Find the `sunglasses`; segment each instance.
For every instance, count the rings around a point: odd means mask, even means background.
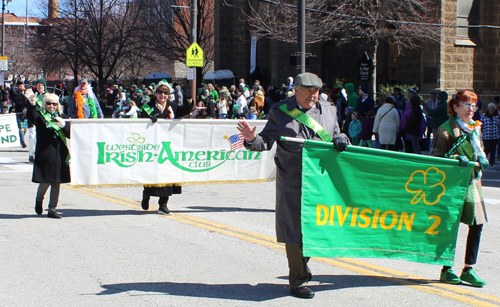
[[[158,89],[156,93],[161,95],[162,94],[169,95],[169,92],[159,90]]]
[[[467,110],[471,110],[472,109],[475,113],[478,109],[477,105],[469,103],[460,103],[460,104],[463,108]]]
[[[46,102],[46,105],[58,105],[58,102]]]

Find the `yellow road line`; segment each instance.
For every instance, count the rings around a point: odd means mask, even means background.
[[[420,282],[420,283],[433,284],[433,286],[438,287],[445,289],[449,291],[453,291],[458,293],[468,295],[472,295],[488,300],[494,301],[500,303],[500,298],[493,296],[477,292],[464,288],[449,284],[446,284],[435,280],[431,280],[427,279],[414,275],[387,268],[383,268],[383,272],[396,276],[413,280]],[[365,262],[352,258],[337,258],[338,260],[360,266],[370,269],[379,271],[382,267],[369,263]]]
[[[411,288],[440,296],[475,306],[500,306],[475,299],[467,296],[472,296],[494,302],[500,302],[500,298],[466,289],[452,285],[441,283],[434,280],[429,280],[418,276],[395,270],[386,268],[351,258],[339,258],[335,259],[325,258],[312,258],[317,261],[363,275],[374,277],[392,283],[407,286]],[[197,227],[220,233],[249,242],[269,247],[280,251],[284,251],[284,244],[276,242],[274,238],[203,219],[180,213],[174,213],[165,217]],[[65,184],[61,187],[71,190],[134,209],[141,209],[137,201],[104,192],[86,188],[73,189]]]

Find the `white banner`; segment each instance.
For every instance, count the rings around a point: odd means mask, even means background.
[[[72,186],[93,186],[104,185],[108,186],[176,183],[189,184],[234,183],[264,181],[275,178],[274,149],[269,152],[251,152],[244,149],[242,137],[237,129],[237,120],[159,120],[153,125],[149,119],[88,119],[84,120],[71,120],[71,168]],[[257,126],[257,132],[262,130],[267,120],[250,121],[252,126]]]
[[[0,148],[20,147],[21,145],[19,139],[19,131],[15,112],[10,114],[4,114],[0,115]]]

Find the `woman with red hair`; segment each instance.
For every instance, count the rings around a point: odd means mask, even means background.
[[[482,195],[480,178],[483,170],[489,166],[484,150],[481,138],[481,122],[472,119],[477,108],[478,97],[473,91],[461,90],[448,103],[449,120],[439,127],[436,141],[430,155],[458,159],[463,167],[467,167],[470,162],[478,162],[479,166],[474,167],[473,177],[467,191],[462,213],[461,221],[469,226],[465,258],[465,266],[459,278],[450,266],[444,266],[441,273],[440,280],[447,283],[456,284],[464,281],[479,288],[487,284],[478,276],[472,267],[476,263],[483,224],[487,222],[486,210]]]

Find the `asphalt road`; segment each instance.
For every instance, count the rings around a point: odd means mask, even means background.
[[[282,245],[274,241],[274,182],[239,185],[185,186],[182,194],[172,196],[168,207],[174,212],[169,216],[156,215],[156,198],[152,198],[150,211],[144,212],[140,207],[142,187],[103,189],[73,189],[68,185],[62,186],[58,210],[64,219],[56,220],[34,214],[34,202],[37,185],[31,182],[31,169],[26,150],[2,150],[0,154],[0,290],[0,306],[306,306],[500,306],[500,170],[486,170],[483,182],[490,222],[484,227],[477,266],[478,274],[489,283],[483,289],[464,285],[448,285],[438,282],[440,267],[403,261],[380,259],[317,258],[311,260],[310,267],[314,276],[310,284],[317,296],[311,300],[302,300],[289,296],[286,257]],[[462,224],[457,245],[455,270],[461,270],[467,228]]]

